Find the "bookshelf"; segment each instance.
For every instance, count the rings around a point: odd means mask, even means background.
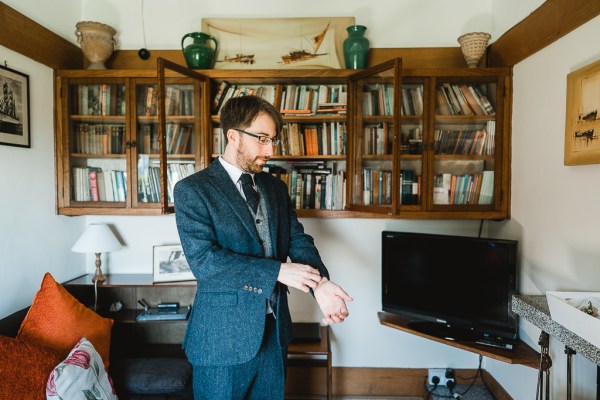
[[[107,214],[122,214],[157,215],[172,210],[172,188],[177,181],[205,167],[206,159],[202,126],[202,97],[206,84],[202,79],[169,70],[170,64],[160,87],[159,71],[61,71],[57,73],[56,84],[57,123],[56,148],[58,213],[66,215]]]
[[[170,194],[176,180],[203,168],[222,153],[225,145],[219,117],[220,106],[230,97],[248,94],[258,95],[273,103],[282,113],[285,123],[281,135],[282,142],[275,150],[267,169],[286,182],[299,216],[326,218],[333,217],[475,219],[504,219],[510,216],[510,105],[512,76],[509,68],[470,69],[466,68],[404,69],[400,59],[393,59],[365,70],[203,70],[198,73],[159,58],[163,65],[162,89],[160,71],[147,70],[57,71],[57,128],[58,212],[65,215],[99,214],[156,215],[173,211]],[[75,190],[94,168],[124,172],[125,201],[104,201],[78,196]],[[85,114],[80,110],[83,86],[110,86],[109,94],[121,98],[120,103],[107,105],[108,115]],[[110,140],[109,153],[103,148],[81,149],[75,140],[82,125],[87,125],[87,130],[114,131],[122,137],[114,149]],[[94,135],[88,134],[85,144],[94,145]]]

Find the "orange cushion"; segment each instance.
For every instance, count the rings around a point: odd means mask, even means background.
[[[103,318],[90,309],[86,307],[76,299],[61,285],[56,282],[50,273],[46,273],[40,289],[35,295],[32,305],[22,323],[17,336],[18,339],[35,343],[55,349],[61,354],[61,360],[65,358],[82,337],[86,337],[93,345],[101,356],[106,369],[108,369],[111,332],[114,321],[108,318]]]
[[[0,336],[0,399],[41,400],[46,400],[46,384],[52,370],[61,362],[62,358],[57,351],[32,343],[22,341],[4,336]]]

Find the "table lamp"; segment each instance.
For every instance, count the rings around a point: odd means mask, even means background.
[[[101,252],[108,252],[117,250],[121,248],[121,244],[107,225],[102,223],[91,223],[87,228],[71,249],[72,252],[87,253],[95,253],[96,257],[96,268],[94,277],[92,278],[92,282],[102,282],[106,280],[102,273],[101,266]]]

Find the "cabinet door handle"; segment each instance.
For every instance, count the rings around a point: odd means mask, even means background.
[[[128,149],[132,147],[135,147],[137,145],[136,141],[128,141],[124,144],[126,144],[126,148],[128,148]]]

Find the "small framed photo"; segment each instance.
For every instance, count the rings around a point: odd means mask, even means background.
[[[162,245],[153,247],[153,278],[154,282],[164,282],[183,281],[194,280],[195,278],[192,273],[181,246],[179,243],[175,245]]]
[[[0,65],[0,144],[4,145],[31,148],[30,135],[29,112],[29,76],[4,66]]]

